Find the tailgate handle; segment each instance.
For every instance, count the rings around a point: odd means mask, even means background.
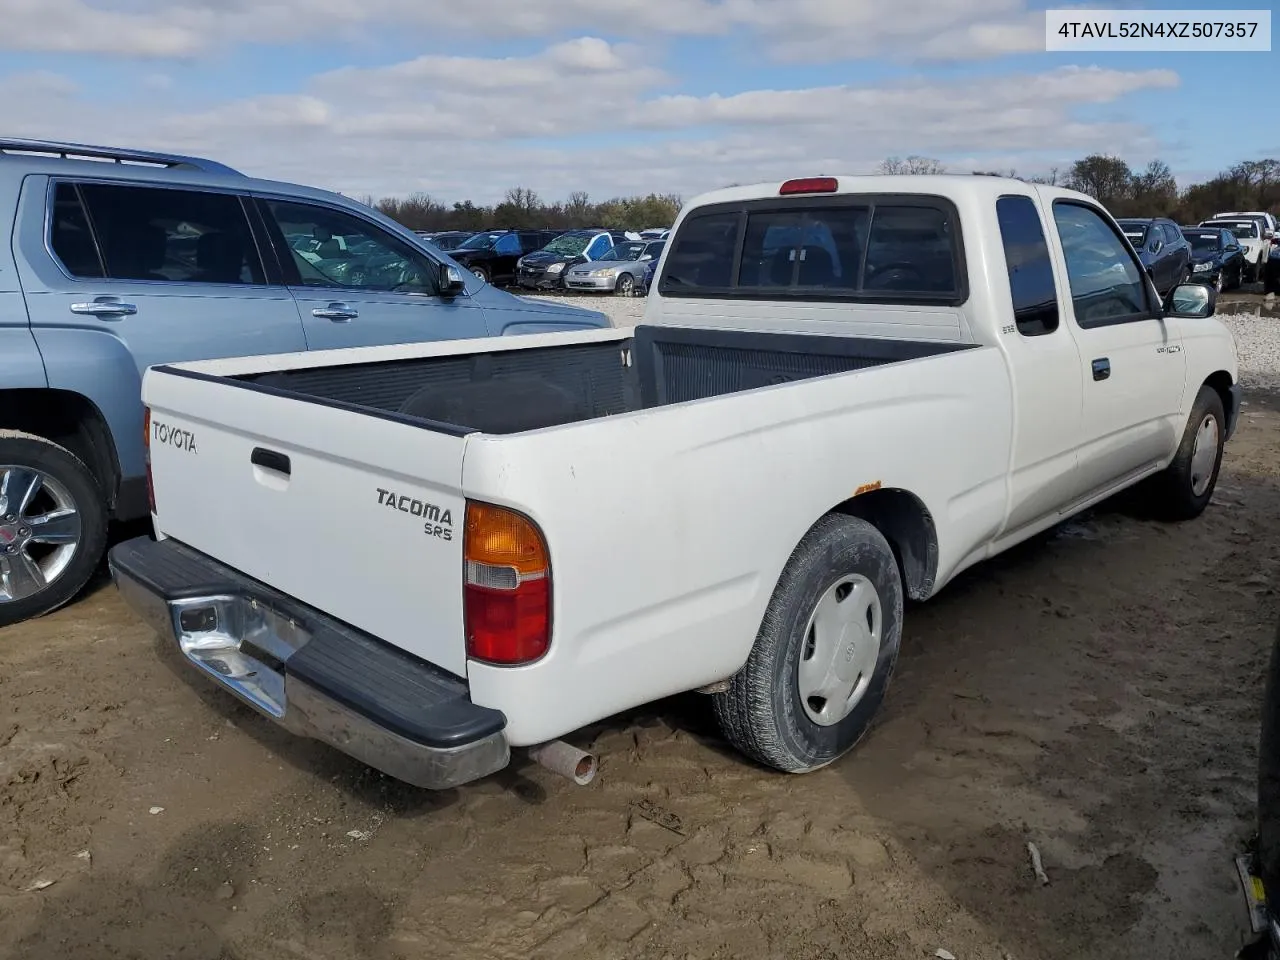
[[[250,459],[252,464],[281,473],[287,476],[291,474],[291,462],[288,456],[279,452],[256,446],[252,451]]]

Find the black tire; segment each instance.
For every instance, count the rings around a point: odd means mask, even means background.
[[[1225,441],[1225,415],[1221,396],[1212,388],[1204,384],[1200,389],[1190,415],[1177,453],[1168,467],[1153,478],[1149,488],[1152,508],[1155,514],[1162,519],[1173,521],[1194,519],[1202,513],[1210,501],[1218,478]],[[1203,476],[1202,471],[1194,469],[1193,461],[1197,435],[1208,417],[1215,421],[1217,441],[1207,485],[1197,493],[1193,477]]]
[[[824,767],[852,749],[867,732],[884,696],[897,661],[901,635],[903,591],[896,559],[888,542],[874,526],[860,519],[828,514],[809,531],[794,550],[776,586],[746,665],[729,682],[728,689],[713,696],[715,714],[726,739],[748,757],[784,772],[805,773]],[[878,593],[880,646],[868,684],[848,715],[828,726],[815,723],[802,703],[799,680],[800,661],[809,648],[809,622],[819,600],[846,575],[864,578]],[[846,664],[853,648],[841,647]]]
[[[42,589],[16,600],[0,599],[0,626],[10,625],[50,612],[72,600],[92,578],[106,549],[107,512],[101,490],[93,474],[81,460],[65,448],[44,438],[12,430],[0,430],[0,475],[5,474],[4,467],[16,467],[39,471],[63,489],[59,493],[69,498],[80,519],[79,539],[66,564],[56,577]],[[9,540],[9,535],[31,527],[22,526],[16,507],[5,503],[5,512],[0,512],[0,540]],[[40,499],[52,495],[46,490],[37,494],[28,510],[30,516],[38,504],[50,502]],[[50,547],[33,543],[26,555],[39,557]],[[0,559],[6,566],[12,561],[4,554],[7,549],[21,549],[7,544],[0,545]],[[8,594],[0,586],[0,598]],[[8,523],[9,515],[16,519]]]
[[[1222,293],[1226,290],[1225,270],[1219,270],[1214,282],[1214,286],[1218,294]]]
[[[621,296],[633,296],[635,288],[635,279],[630,273],[624,272],[619,275],[615,284],[615,294]]]

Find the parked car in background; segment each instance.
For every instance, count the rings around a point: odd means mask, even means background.
[[[1220,292],[1237,288],[1242,284],[1245,260],[1243,250],[1233,234],[1228,229],[1207,227],[1182,227],[1181,232],[1191,246],[1192,253],[1191,280],[1211,284]]]
[[[596,261],[617,244],[628,239],[623,231],[582,229],[563,233],[540,250],[524,256],[518,261],[517,281],[521,287],[536,289],[554,289],[563,287],[563,273],[571,264]]]
[[[492,231],[475,234],[462,244],[448,252],[452,259],[469,270],[481,280],[499,285],[505,285],[515,282],[517,271],[516,265],[521,256],[541,249],[563,232],[555,230],[509,230],[505,231]]]
[[[1262,223],[1264,239],[1276,239],[1278,231],[1277,219],[1274,214],[1264,211],[1236,211],[1215,214],[1211,219],[1220,220],[1243,218],[1257,219]]]
[[[640,238],[645,240],[666,239],[670,236],[670,228],[651,228],[640,231]]]
[[[658,259],[665,244],[664,240],[629,240],[618,244],[603,254],[598,261],[570,266],[564,274],[564,286],[569,289],[612,292],[624,296],[631,296],[642,283],[647,266]]]
[[[1192,255],[1190,245],[1183,235],[1179,226],[1171,220],[1162,218],[1142,219],[1125,218],[1117,221],[1137,252],[1142,263],[1147,268],[1158,291],[1163,296],[1190,276]]]
[[[444,231],[424,235],[426,239],[439,250],[448,252],[457,248],[474,235],[473,231]]]
[[[331,192],[250,178],[211,160],[150,152],[38,141],[0,140],[0,220],[6,240],[0,247],[0,627],[53,610],[76,595],[100,565],[109,520],[136,520],[150,515],[140,382],[146,368],[167,362],[610,326],[603,313],[526,301],[481,284],[413,233],[375,210]],[[207,453],[191,435],[169,430],[160,419],[149,426],[152,443],[177,445],[191,455]]]
[[[1245,282],[1251,282],[1261,279],[1270,256],[1271,242],[1265,238],[1265,222],[1260,218],[1248,217],[1215,219],[1202,221],[1199,226],[1224,228],[1232,232],[1243,249],[1245,260]]]
[[[1270,255],[1263,268],[1263,276],[1264,292],[1270,294],[1280,294],[1280,238],[1273,245]]]

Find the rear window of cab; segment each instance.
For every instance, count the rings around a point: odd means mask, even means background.
[[[848,195],[820,199],[797,197],[708,206],[689,213],[672,239],[658,287],[662,296],[740,299],[837,300],[959,304],[967,298],[961,238],[956,210],[945,198],[915,195]]]

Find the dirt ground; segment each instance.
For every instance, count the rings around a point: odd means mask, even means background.
[[[83,601],[43,619],[0,631],[0,957],[39,960],[391,960],[395,958],[929,958],[941,947],[959,959],[1230,957],[1247,927],[1231,859],[1250,831],[1261,667],[1280,609],[1274,587],[1280,559],[1280,403],[1251,394],[1214,503],[1198,522],[1160,526],[1110,506],[967,574],[931,602],[908,609],[901,663],[879,725],[851,757],[800,779],[754,768],[724,747],[701,696],[678,698],[581,733],[603,758],[597,782],[581,788],[522,761],[502,776],[445,794],[422,793],[388,780],[322,746],[289,738],[197,677],[161,647],[104,583]],[[1035,882],[1026,843],[1038,844],[1051,884]]]

